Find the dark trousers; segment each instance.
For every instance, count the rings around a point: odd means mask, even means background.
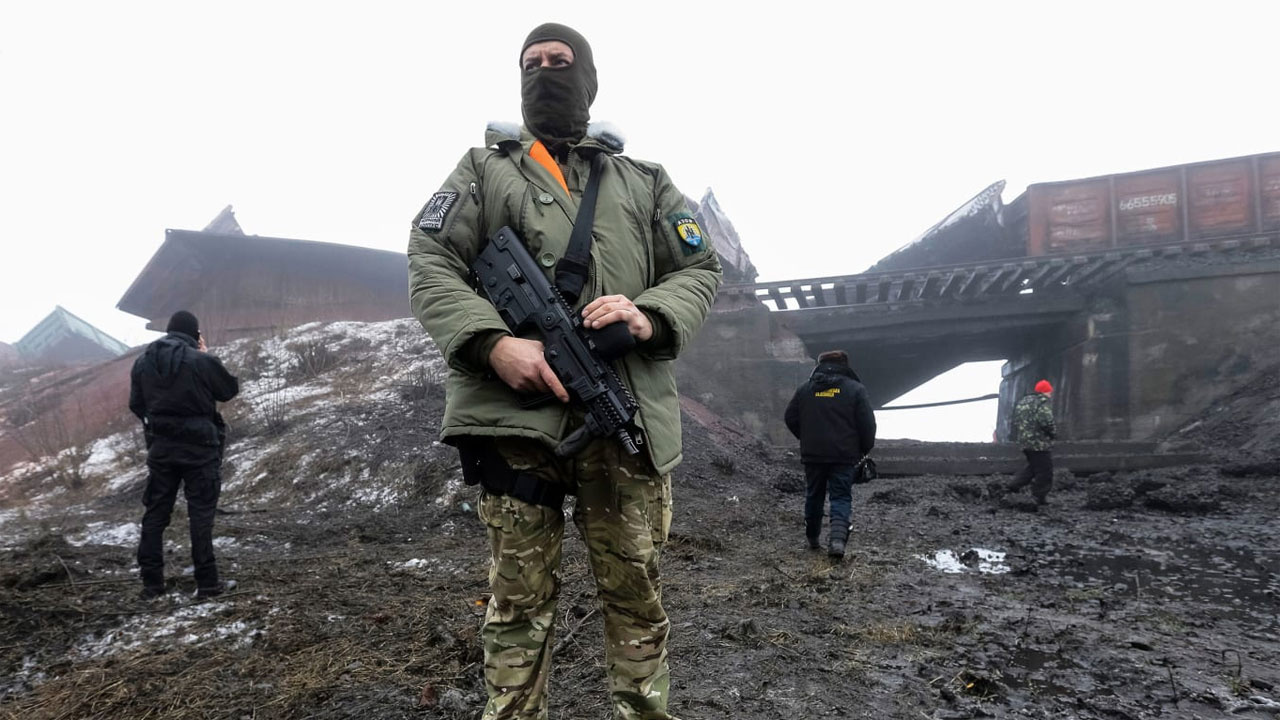
[[[1053,480],[1053,465],[1050,451],[1023,450],[1027,460],[1027,465],[1016,474],[1013,480],[1008,486],[1008,491],[1017,491],[1031,483],[1031,494],[1038,503],[1043,503],[1051,489]]]
[[[146,510],[142,520],[141,538],[137,554],[143,585],[150,587],[164,587],[163,534],[169,523],[180,485],[187,499],[192,557],[197,587],[215,587],[219,581],[212,540],[214,516],[221,488],[220,461],[216,460],[202,465],[148,462],[149,476],[143,498],[143,504]]]
[[[852,464],[822,463],[805,463],[807,486],[806,491],[805,514],[806,536],[812,539],[819,538],[825,505],[828,495],[830,499],[830,522],[829,541],[836,538],[847,541],[851,519],[851,489],[856,465]]]

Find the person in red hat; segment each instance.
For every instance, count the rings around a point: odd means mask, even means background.
[[[1015,438],[1021,445],[1028,464],[1015,475],[1013,480],[1007,487],[1008,491],[1015,492],[1030,484],[1032,495],[1037,505],[1045,504],[1052,485],[1053,468],[1051,451],[1056,432],[1052,406],[1052,384],[1042,378],[1034,387],[1034,391],[1020,399],[1015,406],[1012,419]]]

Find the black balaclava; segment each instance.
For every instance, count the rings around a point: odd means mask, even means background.
[[[172,315],[166,328],[166,332],[178,332],[187,335],[193,339],[197,338],[199,334],[199,328],[198,319],[191,313],[187,311],[178,311]]]
[[[566,68],[540,68],[526,74],[521,63],[522,83],[522,113],[525,126],[536,137],[548,145],[553,152],[563,145],[579,141],[585,136],[589,121],[589,109],[597,93],[597,78],[591,48],[585,38],[572,28],[556,23],[546,23],[535,28],[527,37],[521,49],[521,58],[530,44],[557,39],[572,48],[574,55],[573,64]]]

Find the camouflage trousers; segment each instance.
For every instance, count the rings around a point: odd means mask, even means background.
[[[666,648],[669,624],[661,603],[659,551],[668,534],[671,519],[670,476],[657,476],[644,456],[629,457],[615,441],[596,440],[574,459],[557,459],[548,448],[528,439],[500,438],[495,445],[511,468],[570,485],[577,496],[572,518],[585,541],[603,615],[607,672],[615,718],[626,720],[675,720],[667,711],[669,676]],[[490,582],[492,593],[482,631],[485,659],[485,680],[489,698],[481,720],[547,719],[547,689],[554,638],[564,524],[564,510],[530,504],[511,497],[483,493],[479,503],[479,516],[487,527],[491,550]]]

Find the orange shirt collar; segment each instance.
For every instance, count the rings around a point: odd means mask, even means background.
[[[536,140],[529,150],[530,157],[550,173],[559,183],[565,191],[566,195],[570,194],[564,177],[559,166],[550,155],[549,152],[540,140]]]

